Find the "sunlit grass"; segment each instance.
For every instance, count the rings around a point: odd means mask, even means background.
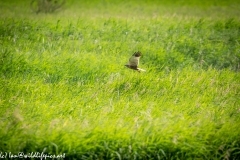
[[[68,6],[73,10],[66,8],[61,12],[48,15],[27,15],[23,12],[19,19],[6,15],[0,22],[0,57],[0,107],[0,151],[13,153],[24,152],[43,152],[51,154],[59,154],[66,153],[66,157],[70,159],[175,159],[199,158],[204,159],[235,159],[239,158],[240,97],[239,92],[240,77],[239,72],[239,33],[240,21],[231,13],[238,11],[233,11],[221,18],[214,19],[218,12],[207,19],[203,10],[208,8],[208,4],[201,4],[199,13],[194,11],[194,4],[190,3],[186,6],[191,8],[190,13],[175,15],[170,11],[163,11],[163,16],[149,1],[145,11],[140,15],[136,15],[144,2],[134,3],[122,3],[117,6],[110,2],[106,6],[109,10],[103,10],[104,3],[92,2],[81,4],[90,8],[74,14],[75,6],[69,2]],[[140,67],[148,72],[138,73],[123,66],[134,51],[141,51],[143,55],[140,61]],[[171,9],[184,7],[185,4],[168,4],[164,5]],[[65,16],[61,17],[63,13],[68,13],[72,16],[67,20]],[[222,2],[215,7],[230,7]],[[125,11],[127,6],[131,9],[126,13],[119,11]],[[119,14],[107,15],[115,11]],[[132,13],[132,17],[128,17],[127,13]],[[152,16],[154,10],[158,13]],[[37,17],[40,21],[31,19]]]

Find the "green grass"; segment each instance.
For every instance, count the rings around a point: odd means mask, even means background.
[[[240,5],[237,1],[210,1],[203,3],[196,0],[192,1],[130,1],[123,2],[119,1],[68,1],[64,9],[52,14],[33,14],[29,8],[29,1],[0,1],[0,107],[0,153],[39,152],[58,155],[65,153],[67,159],[236,159],[240,158],[240,58],[240,15],[239,11]],[[136,51],[141,51],[143,55],[140,61],[140,68],[145,68],[147,72],[139,73],[124,67],[130,56]]]

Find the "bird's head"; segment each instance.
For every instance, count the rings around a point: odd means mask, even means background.
[[[135,52],[133,55],[133,56],[138,57],[142,56],[141,55],[141,52],[137,51],[139,52]]]

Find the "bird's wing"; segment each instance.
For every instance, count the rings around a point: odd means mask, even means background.
[[[137,68],[138,71],[146,72],[146,70],[145,69]]]

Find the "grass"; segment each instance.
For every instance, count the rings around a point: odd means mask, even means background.
[[[239,11],[231,8],[239,8],[239,3],[235,1],[212,1],[201,3],[195,0],[190,3],[180,1],[176,3],[161,1],[131,1],[127,2],[97,1],[86,2],[78,1],[68,1],[64,9],[52,14],[32,14],[28,7],[29,1],[16,1],[6,2],[0,1],[1,6],[0,31],[0,107],[0,153],[23,153],[40,152],[57,155],[65,154],[67,159],[236,159],[240,158],[240,99],[239,88],[240,77],[239,72],[240,60],[239,43],[240,31]],[[140,67],[148,71],[140,74],[123,66],[134,51],[141,51],[143,55],[140,61]]]

